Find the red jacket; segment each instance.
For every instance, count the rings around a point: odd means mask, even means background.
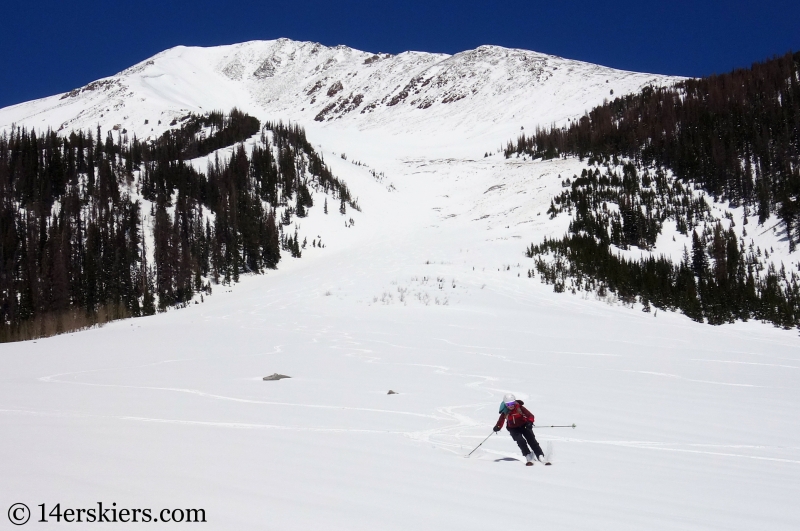
[[[499,418],[496,424],[496,428],[501,429],[506,421],[507,420],[507,429],[522,428],[525,424],[534,422],[534,415],[523,406],[523,402],[518,399],[517,406],[513,410],[509,410],[508,413],[501,413]]]

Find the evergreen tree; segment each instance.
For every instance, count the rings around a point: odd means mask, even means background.
[[[313,205],[312,191],[340,196],[342,202],[359,209],[346,186],[334,176],[313,149],[299,126],[260,122],[235,109],[227,115],[220,112],[184,117],[182,125],[149,142],[110,133],[74,131],[62,135],[18,128],[0,139],[0,341],[31,338],[100,323],[109,319],[150,314],[188,303],[200,291],[210,292],[210,282],[236,282],[242,272],[257,272],[276,268],[282,255],[278,208],[283,225],[291,225],[293,216],[304,216]],[[188,160],[215,153],[206,173],[195,170]],[[284,248],[294,256],[302,255],[298,233],[284,240]],[[130,197],[134,188],[151,204],[146,224],[139,203]],[[221,160],[214,151],[233,146],[233,156]],[[148,257],[145,232],[152,230],[152,262]],[[241,143],[259,133],[252,151],[248,152]]]

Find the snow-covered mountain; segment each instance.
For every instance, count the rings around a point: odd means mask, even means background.
[[[430,155],[437,147],[449,153],[494,149],[524,128],[565,122],[612,96],[636,91],[646,84],[668,84],[677,78],[628,72],[524,50],[485,46],[453,55],[411,52],[395,55],[360,51],[344,46],[328,47],[315,43],[281,39],[207,48],[178,46],[113,75],[63,94],[0,109],[0,130],[13,124],[62,130],[95,127],[126,129],[142,138],[160,133],[189,112],[201,113],[213,109],[230,110],[234,105],[259,118],[291,120],[306,125],[320,124],[333,131],[353,129],[375,135],[403,150]]]
[[[675,78],[631,73],[526,51],[487,46],[451,56],[412,52],[394,56],[280,40],[210,48],[174,48],[110,77],[67,93],[0,109],[0,130],[15,125],[68,131],[80,127],[155,137],[187,114],[237,107],[263,120],[297,121],[335,176],[345,182],[363,210],[324,213],[320,194],[306,217],[295,221],[300,238],[323,239],[325,246],[308,246],[299,260],[285,255],[277,271],[243,276],[239,285],[215,285],[212,293],[182,309],[39,340],[0,345],[0,498],[49,511],[105,506],[148,508],[158,518],[164,509],[205,509],[208,529],[369,530],[527,528],[539,526],[555,529],[798,529],[800,366],[798,333],[750,321],[713,327],[672,312],[652,312],[589,292],[558,293],[525,274],[533,262],[523,254],[530,243],[564,235],[570,216],[547,217],[550,200],[564,189],[563,180],[583,171],[586,160],[506,158],[497,150],[524,129],[574,119],[605,99]],[[554,451],[554,466],[524,467],[521,453],[505,430],[491,437],[468,459],[462,458],[492,433],[502,395],[513,391],[536,416],[538,442]],[[747,228],[779,257],[787,245],[770,226],[755,231],[755,218]],[[653,250],[680,256],[685,241],[666,231]],[[291,376],[278,382],[261,379],[275,372]],[[714,215],[723,218],[731,210],[716,204]],[[578,428],[544,428],[575,422]],[[193,160],[199,172],[209,161]]]

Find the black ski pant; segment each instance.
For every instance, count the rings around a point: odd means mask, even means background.
[[[532,449],[536,457],[542,456],[543,452],[533,433],[531,424],[525,424],[524,426],[516,428],[509,428],[508,430],[512,437],[519,447],[523,455],[526,456],[530,453]],[[527,448],[529,443],[531,449]]]

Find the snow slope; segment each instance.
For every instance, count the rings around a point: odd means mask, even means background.
[[[233,287],[217,286],[205,303],[151,317],[115,322],[100,329],[0,347],[1,499],[11,502],[78,508],[116,502],[119,507],[205,508],[210,529],[529,529],[796,529],[800,524],[800,426],[800,341],[796,333],[753,322],[711,327],[668,312],[646,313],[587,295],[558,294],[525,274],[531,263],[522,253],[531,240],[564,234],[567,217],[548,220],[545,212],[563,177],[581,171],[577,160],[527,161],[484,155],[524,127],[577,116],[609,93],[630,90],[654,76],[623,73],[528,52],[484,48],[450,57],[411,53],[382,59],[381,83],[369,81],[370,53],[320,47],[304,73],[339,57],[320,77],[342,79],[343,91],[374,87],[366,102],[393,96],[421,72],[439,75],[489,50],[498,63],[475,82],[480,94],[422,109],[409,103],[337,114],[324,123],[313,120],[325,106],[305,95],[304,77],[278,79],[292,51],[308,63],[315,45],[277,41],[211,49],[175,48],[119,75],[127,89],[89,90],[63,100],[55,97],[0,110],[0,124],[89,126],[117,124],[143,136],[186,109],[240,106],[264,119],[270,115],[301,121],[333,170],[359,198],[363,211],[324,215],[316,206],[301,224],[301,234],[323,237],[327,247],[306,249],[301,259],[284,258],[278,271],[247,277]],[[508,391],[525,400],[541,425],[577,423],[577,429],[539,429],[537,437],[555,447],[554,466],[526,468],[507,431],[493,436],[467,460],[462,457],[491,432],[502,395]],[[525,81],[516,95],[494,94],[518,54],[541,59],[555,69],[545,82]],[[273,57],[274,76],[253,80],[265,57]],[[347,78],[333,76],[343,62],[359,67]],[[445,97],[430,84],[416,98]],[[569,104],[561,111],[549,90],[564,94]],[[266,383],[261,377],[277,372],[293,378]],[[192,85],[190,71],[206,82]]]

